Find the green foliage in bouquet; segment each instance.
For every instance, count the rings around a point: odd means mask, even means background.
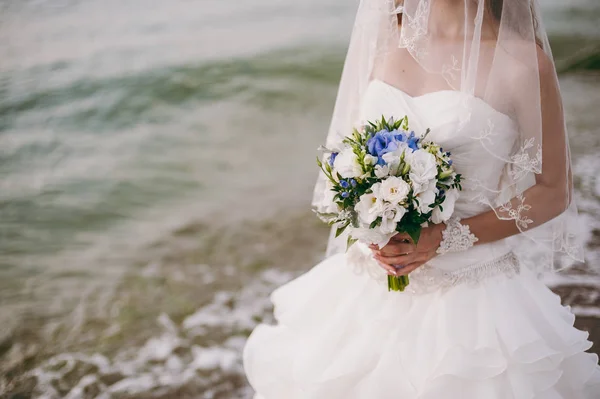
[[[431,222],[432,214],[436,208],[443,213],[447,192],[452,189],[461,190],[461,176],[454,171],[449,152],[444,152],[442,148],[434,142],[427,140],[430,129],[420,136],[409,130],[408,116],[396,120],[382,116],[380,120],[369,122],[343,139],[341,147],[335,150],[321,148],[325,153],[323,160],[317,158],[317,163],[329,182],[329,187],[333,195],[331,200],[335,205],[335,210],[330,212],[316,212],[321,219],[330,225],[336,226],[336,237],[340,236],[347,228],[355,229],[368,228],[374,233],[382,229],[389,235],[389,224],[384,225],[383,216],[377,216],[365,226],[364,219],[360,217],[357,207],[363,196],[374,194],[374,189],[378,188],[388,179],[401,179],[404,183],[400,182],[406,193],[398,202],[392,204],[395,208],[396,215],[401,217],[396,222],[393,232],[408,234],[414,243],[418,243],[423,225]],[[435,200],[420,204],[423,198],[411,172],[414,165],[414,154],[425,156],[436,169],[430,180],[435,187]],[[389,289],[402,291],[408,283],[408,278],[388,276]],[[348,236],[347,247],[349,248],[357,239],[352,230]]]

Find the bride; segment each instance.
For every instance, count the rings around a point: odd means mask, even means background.
[[[352,127],[369,120],[407,115],[412,129],[418,132],[431,128],[430,139],[452,153],[455,170],[463,176],[463,188],[453,207],[449,203],[444,212],[454,212],[448,222],[425,227],[416,246],[405,233],[396,235],[384,247],[358,242],[346,252],[345,237],[331,238],[326,259],[306,273],[271,293],[277,325],[259,324],[250,336],[242,354],[247,378],[256,392],[255,399],[557,399],[600,398],[600,369],[597,356],[589,352],[588,333],[573,328],[574,316],[539,279],[541,274],[555,272],[582,258],[582,249],[575,236],[577,226],[569,148],[559,88],[549,44],[534,0],[361,0],[345,64],[326,147],[335,148]],[[314,206],[323,212],[334,206],[331,192],[321,174],[315,189]],[[410,283],[404,292],[387,291],[387,274],[410,275]]]

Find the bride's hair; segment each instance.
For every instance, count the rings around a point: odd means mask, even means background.
[[[504,3],[504,0],[486,0],[486,6],[487,10],[495,19],[500,20],[502,15],[502,11]]]
[[[504,0],[486,0],[486,9],[496,20],[500,21],[502,16],[503,8],[504,4]],[[538,21],[533,4],[533,1],[530,6],[531,10],[531,14],[533,19],[533,23],[537,32],[538,26]]]
[[[504,4],[504,0],[485,0],[486,10],[490,16],[494,18],[499,24],[502,18]],[[540,48],[544,48],[542,42],[538,35],[539,23],[533,1],[532,1],[530,5],[530,9],[534,31],[535,37],[535,41]]]

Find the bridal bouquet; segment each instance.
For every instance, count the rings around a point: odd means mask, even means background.
[[[430,129],[420,136],[409,130],[408,120],[406,116],[400,120],[386,119],[382,116],[381,120],[367,123],[345,138],[339,147],[334,149],[322,148],[326,156],[316,160],[327,178],[329,207],[325,212],[316,212],[322,220],[337,228],[335,237],[348,230],[348,247],[358,240],[368,244],[375,244],[382,248],[396,233],[407,233],[417,244],[422,228],[429,223],[437,224],[448,220],[454,210],[454,204],[461,189],[461,176],[454,171],[450,154],[433,142],[426,139]],[[403,291],[409,282],[408,276],[388,276],[388,290]]]

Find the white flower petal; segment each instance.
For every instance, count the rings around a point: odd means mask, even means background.
[[[363,228],[352,228],[350,231],[350,236],[364,243],[369,244],[373,244],[377,245],[381,248],[385,246],[389,241],[396,233],[385,234],[377,229]]]
[[[409,178],[410,178],[415,195],[427,190],[431,185],[435,186],[437,173],[437,162],[435,156],[424,150],[420,149],[411,153],[407,153],[405,158],[410,166]]]
[[[434,203],[436,198],[436,194],[438,191],[434,184],[433,188],[430,188],[422,192],[417,195],[418,203],[418,208],[421,213],[427,213],[431,211],[430,205]]]
[[[369,154],[366,154],[364,158],[364,163],[367,165],[375,165],[377,162],[378,158],[373,156]]]
[[[347,147],[340,152],[336,157],[334,164],[334,171],[340,174],[344,178],[351,178],[360,177],[363,173],[362,168],[358,161],[358,159],[356,155],[350,147]]]
[[[375,168],[375,174],[377,178],[382,179],[389,175],[389,171],[390,171],[389,165],[377,165]]]
[[[441,205],[443,209],[443,212],[438,205],[433,211],[431,218],[433,223],[438,224],[447,221],[451,217],[454,212],[455,204],[460,194],[457,189],[451,189],[446,192],[445,200]]]
[[[378,201],[374,194],[371,193],[367,194],[363,194],[360,198],[358,203],[356,204],[355,209],[358,215],[360,222],[364,224],[369,225],[378,217],[377,202]]]
[[[410,191],[410,185],[400,178],[393,176],[391,176],[382,181],[380,190],[382,199],[391,203],[396,204],[400,203],[403,201],[405,201]]]

